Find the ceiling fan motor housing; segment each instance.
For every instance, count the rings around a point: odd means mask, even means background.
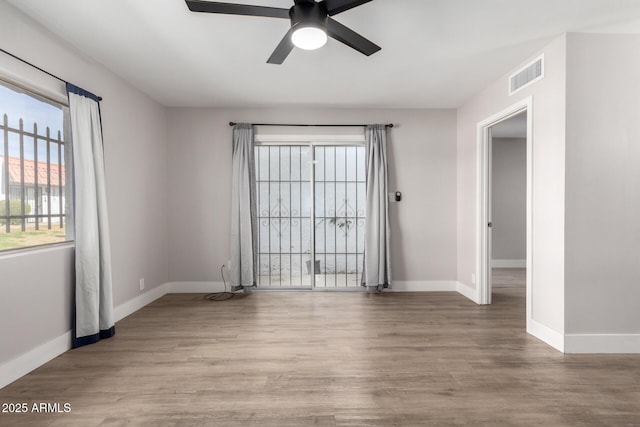
[[[316,27],[326,32],[327,20],[327,11],[325,6],[312,0],[296,0],[296,4],[289,10],[289,14],[291,21],[291,27],[293,30],[304,27]]]

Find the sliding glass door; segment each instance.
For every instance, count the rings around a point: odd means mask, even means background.
[[[283,145],[271,144],[256,145],[255,149],[258,228],[258,286],[262,288],[359,288],[363,260],[365,203],[365,170],[364,147],[329,144],[310,144]]]

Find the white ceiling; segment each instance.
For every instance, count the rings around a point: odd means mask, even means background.
[[[334,17],[339,21],[381,46],[382,51],[367,57],[333,40],[320,50],[308,52],[295,49],[282,66],[264,63],[290,26],[284,19],[196,13],[189,12],[183,0],[8,0],[13,5],[74,46],[166,106],[244,106],[298,105],[382,108],[455,108],[563,32],[583,31],[640,32],[640,0],[375,0]],[[290,0],[241,0],[240,3],[288,8],[294,3]]]

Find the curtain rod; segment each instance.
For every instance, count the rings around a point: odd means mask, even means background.
[[[0,51],[32,67],[66,84],[70,83],[65,80],[41,68],[36,65],[21,58],[9,52],[4,49],[0,48]],[[102,102],[102,97],[98,96],[98,100]]]
[[[363,127],[368,126],[365,124],[276,124],[268,123],[270,124],[260,123],[252,123],[252,125],[257,126],[271,126],[294,127]],[[394,127],[394,124],[386,124],[385,127],[392,128]],[[234,126],[238,123],[234,122],[229,122],[229,126]]]

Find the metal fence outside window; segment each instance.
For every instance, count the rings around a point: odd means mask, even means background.
[[[0,223],[6,233],[12,233],[12,225],[19,225],[22,232],[27,231],[27,224],[32,224],[36,232],[43,227],[49,230],[55,227],[63,229],[66,221],[65,206],[66,175],[65,164],[65,142],[60,131],[53,135],[48,127],[42,131],[36,122],[26,130],[21,117],[17,128],[10,126],[8,114],[4,114],[0,129],[2,137],[2,149],[0,153]]]

